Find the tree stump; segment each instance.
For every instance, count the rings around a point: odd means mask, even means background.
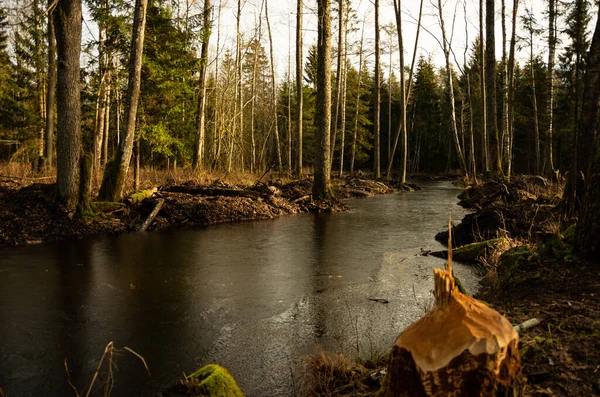
[[[446,270],[434,269],[435,289],[435,307],[421,319],[407,328],[397,339],[391,353],[387,376],[385,382],[385,397],[409,396],[517,396],[520,392],[520,361],[518,347],[518,335],[508,320],[492,309],[473,298],[460,293],[452,276],[451,250]]]

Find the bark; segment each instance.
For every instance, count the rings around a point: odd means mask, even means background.
[[[103,23],[100,23],[98,33],[98,65],[99,79],[97,92],[95,126],[93,140],[93,174],[99,174],[101,159],[101,154],[103,145],[106,98],[106,73],[104,41],[104,28]]]
[[[302,0],[297,0],[297,14],[296,37],[296,75],[297,109],[297,118],[296,122],[297,134],[297,152],[296,173],[298,178],[302,178],[303,156],[303,105],[303,71],[302,24],[303,4]]]
[[[600,19],[598,17],[587,61],[580,126],[579,131],[579,139],[576,158],[579,164],[587,163],[587,167],[579,170],[582,175],[578,179],[583,183],[582,196],[575,196],[575,200],[582,198],[582,203],[579,213],[579,220],[576,230],[576,248],[583,256],[598,262],[600,261],[600,134],[599,130],[600,112]]]
[[[283,167],[281,151],[280,140],[278,125],[277,96],[277,89],[275,72],[274,61],[273,38],[272,40],[271,27],[269,18],[268,7],[268,0],[265,0],[265,15],[266,19],[269,38],[270,54],[270,60],[271,74],[273,118],[274,126],[274,131],[276,142],[276,149],[278,165],[278,169],[280,176],[283,171]]]
[[[77,0],[59,0],[54,13],[54,21],[57,49],[57,89],[56,93],[57,105],[57,198],[69,210],[74,210],[78,202],[80,175],[81,134],[80,77],[80,58],[82,23],[82,2]]]
[[[251,172],[254,172],[256,165],[256,153],[255,130],[255,122],[256,94],[256,81],[257,77],[258,57],[258,44],[254,52],[253,67],[252,71],[251,92],[251,121],[250,125],[251,133]],[[259,19],[257,36],[258,38],[257,44],[261,42],[262,36],[262,8],[264,5],[264,0],[261,5],[260,15]]]
[[[114,160],[107,167],[99,194],[100,199],[106,201],[118,201],[122,195],[125,185],[133,150],[135,131],[137,110],[140,90],[143,49],[146,15],[148,0],[136,0],[130,55],[130,62],[127,93],[125,100],[125,116],[124,120],[125,134],[122,140]]]
[[[506,156],[508,152],[507,148],[508,146],[508,69],[506,45],[506,39],[507,35],[506,30],[506,6],[505,4],[506,0],[502,0],[501,5],[502,42],[502,77],[501,81],[502,85],[501,87],[502,99],[502,126],[500,135],[501,155],[501,159],[505,165],[506,163]]]
[[[423,0],[420,1],[419,15],[417,25],[417,29],[410,71],[409,73],[408,86],[406,90],[404,105],[404,109],[406,109],[406,102],[410,96],[412,84],[414,67],[416,60],[419,38],[422,17],[423,11]],[[399,124],[398,132],[397,132],[392,151],[391,155],[391,159],[388,165],[387,172],[386,174],[389,179],[391,176],[392,168],[396,150],[400,135],[406,125],[405,121],[404,123]],[[397,23],[398,33],[398,37],[400,41],[401,34],[400,29]]]
[[[330,159],[333,164],[339,120],[340,109],[342,90],[342,74],[343,66],[342,61],[344,50],[344,40],[343,36],[344,28],[343,20],[344,4],[345,0],[338,0],[338,51],[337,56],[336,79],[336,91],[335,106],[334,104],[335,111],[332,124],[333,129],[333,133],[331,137],[330,154]]]
[[[548,99],[546,109],[548,120],[548,127],[547,134],[548,144],[547,148],[548,162],[550,168],[549,173],[552,176],[554,168],[553,159],[553,114],[554,92],[555,59],[556,39],[556,0],[549,0],[549,34],[548,43],[549,47],[548,62]]]
[[[446,76],[446,83],[448,86],[450,95],[451,115],[451,122],[457,154],[458,154],[462,169],[468,180],[468,170],[463,152],[461,148],[458,132],[456,117],[455,102],[453,81],[451,69],[449,45],[446,40],[446,35],[443,14],[442,4],[441,0],[438,0],[438,7],[440,19],[440,25],[442,32],[443,51],[445,56],[446,66],[445,70]]]
[[[407,140],[408,140],[406,119],[407,97],[405,91],[404,62],[404,50],[402,32],[401,5],[401,0],[394,1],[395,12],[398,31],[399,52],[400,64],[400,73],[401,107],[401,126],[403,133],[402,163],[401,167],[400,182],[402,184],[406,184],[406,178],[408,150]],[[388,177],[390,177],[391,167],[389,167]]]
[[[54,128],[54,109],[56,97],[57,64],[56,61],[56,45],[54,27],[54,11],[50,10],[48,16],[48,25],[47,32],[48,50],[47,54],[48,58],[48,68],[46,98],[46,121],[44,151],[45,163],[48,170],[52,167],[53,158]],[[52,4],[52,0],[48,0],[49,8]]]
[[[497,117],[496,92],[496,70],[495,47],[495,24],[494,20],[495,14],[495,0],[486,0],[486,59],[485,59],[487,75],[486,76],[486,85],[487,107],[486,111],[487,115],[487,130],[490,135],[490,142],[491,170],[493,178],[501,178],[502,174]]]
[[[364,20],[363,25],[361,32],[361,37],[359,53],[359,69],[358,74],[357,93],[355,103],[355,120],[351,153],[350,168],[350,174],[353,175],[354,173],[354,167],[358,134],[358,121],[360,104],[362,76],[363,58],[364,29]]]
[[[379,20],[379,0],[374,0],[375,12],[375,87],[376,91],[375,100],[374,125],[374,178],[380,178],[380,155],[381,151],[380,144],[380,118],[381,92],[381,79],[380,56],[380,43]]]
[[[484,32],[483,15],[484,11],[483,4],[483,0],[479,0],[479,16],[480,38],[479,44],[480,62],[480,85],[481,95],[482,117],[482,149],[483,155],[482,157],[483,161],[482,168],[484,173],[489,172],[489,151],[487,139],[488,135],[487,122],[487,114],[486,71],[486,67],[484,45],[485,42],[484,37]]]
[[[541,158],[540,153],[540,144],[539,123],[538,110],[536,89],[535,82],[535,72],[533,52],[533,29],[530,35],[530,75],[532,90],[533,113],[534,123],[535,145],[535,155],[536,159],[535,168],[535,173],[538,174],[540,173],[540,162]]]
[[[515,92],[514,83],[514,68],[515,58],[516,36],[516,27],[518,10],[519,0],[514,0],[513,4],[512,21],[512,26],[510,46],[508,62],[508,131],[507,164],[507,178],[510,179],[512,170],[512,156],[513,138],[514,114],[515,102],[514,98]]]
[[[339,176],[342,177],[344,168],[345,142],[346,115],[347,89],[347,53],[348,52],[344,51],[343,63],[342,78],[343,80],[342,89],[340,123],[340,129],[341,133],[340,142],[340,165]],[[347,48],[347,31],[345,31],[344,36],[345,44],[345,48]],[[346,29],[346,22],[344,25],[344,29]]]
[[[111,74],[109,70],[108,75],[108,79],[109,83],[107,87],[106,94],[105,118],[103,139],[102,154],[101,158],[102,160],[102,165],[106,165],[108,160],[108,143],[110,128],[110,113],[111,103],[110,99],[111,91],[110,78]]]
[[[470,172],[473,178],[473,180],[477,185],[477,176],[475,155],[474,138],[474,121],[473,112],[472,93],[470,77],[470,73],[466,72],[467,83],[468,101],[469,105],[470,139]]]
[[[211,10],[211,4],[210,0],[204,0],[203,18],[202,39],[200,60],[199,77],[199,88],[196,118],[196,139],[192,165],[193,169],[199,169],[203,166],[204,148],[205,133],[206,93],[206,73],[208,61],[208,47],[212,29],[210,16]]]
[[[331,62],[331,24],[330,15],[331,9],[330,0],[318,0],[318,30],[317,55],[318,59],[317,78],[317,88],[316,107],[317,111],[315,117],[316,128],[315,151],[315,165],[313,189],[313,198],[318,199],[327,199],[333,196],[330,181],[330,134],[331,112],[331,78],[330,74]],[[377,4],[379,0],[375,0]]]

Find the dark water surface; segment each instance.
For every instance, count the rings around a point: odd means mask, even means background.
[[[358,334],[360,355],[367,356],[374,351],[388,351],[401,330],[422,315],[422,306],[432,300],[432,267],[442,267],[443,260],[415,255],[422,249],[442,249],[433,239],[435,234],[446,227],[449,212],[457,221],[466,213],[456,205],[458,190],[447,182],[425,182],[422,190],[350,201],[351,212],[337,214],[288,216],[272,220],[222,225],[202,230],[137,234],[87,239],[83,241],[0,250],[0,385],[8,397],[29,396],[72,396],[63,365],[66,357],[73,382],[80,390],[89,383],[106,343],[113,340],[118,347],[128,346],[144,356],[152,372],[149,377],[136,357],[126,353],[119,357],[114,396],[154,396],[165,386],[211,361],[227,366],[248,396],[290,396],[293,384],[302,384],[297,367],[301,357],[314,351],[317,345],[356,356]],[[471,270],[456,264],[455,271],[467,288],[475,286],[476,277]],[[368,298],[385,298],[390,304],[375,303]]]

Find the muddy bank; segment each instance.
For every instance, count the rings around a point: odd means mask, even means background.
[[[573,248],[573,221],[560,221],[558,188],[537,177],[528,177],[509,183],[493,182],[467,189],[460,197],[462,206],[476,210],[453,228],[458,240],[457,246],[503,235],[513,247],[503,252],[488,252],[484,260],[487,272],[477,298],[489,304],[508,318],[512,324],[519,324],[529,319],[536,318],[542,320],[540,325],[521,333],[520,350],[526,395],[580,396],[600,394],[600,276],[596,265],[578,258]],[[446,232],[438,234],[440,241],[448,237]]]
[[[218,182],[207,185],[198,185],[191,182],[182,184],[170,184],[158,187],[151,197],[140,200],[125,199],[123,203],[94,203],[95,214],[87,219],[80,219],[55,202],[55,185],[37,183],[23,187],[11,180],[0,180],[0,246],[13,246],[78,238],[89,235],[114,234],[137,230],[150,214],[158,199],[164,199],[164,204],[147,230],[158,230],[175,227],[197,227],[237,221],[267,219],[283,215],[313,212],[345,211],[347,207],[339,199],[366,197],[394,192],[400,189],[409,190],[417,187],[413,185],[400,186],[390,181],[379,181],[357,178],[332,180],[336,199],[325,202],[312,201],[312,181],[308,179],[290,182],[285,184],[274,182],[256,184],[252,186],[236,186]]]

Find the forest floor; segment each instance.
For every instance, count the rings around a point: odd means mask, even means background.
[[[164,204],[147,230],[159,230],[177,227],[199,227],[229,222],[266,219],[288,214],[344,211],[347,207],[339,199],[366,197],[394,192],[400,189],[411,190],[419,187],[409,184],[401,186],[392,181],[368,179],[364,177],[333,178],[332,182],[335,198],[327,201],[312,201],[312,181],[308,179],[289,181],[273,180],[262,182],[248,178],[225,178],[213,177],[184,181],[171,178],[163,178],[161,186],[156,183],[160,178],[144,178],[147,189],[127,197],[120,203],[92,202],[93,213],[81,218],[67,211],[55,201],[55,183],[36,183],[42,178],[2,177],[0,173],[0,247],[13,246],[79,238],[91,235],[108,235],[138,230],[161,198]]]
[[[475,297],[490,305],[516,325],[533,318],[539,319],[541,324],[522,332],[520,336],[520,350],[524,391],[524,396],[579,396],[600,395],[600,274],[597,264],[589,263],[575,255],[573,248],[574,219],[565,219],[559,208],[561,188],[540,177],[519,177],[510,182],[494,182],[469,187],[460,197],[460,205],[475,210],[453,227],[453,243],[458,247],[475,242],[498,238],[503,242],[494,248],[484,250],[473,262],[485,275]],[[372,361],[352,360],[338,355],[321,352],[308,360],[307,371],[310,387],[309,395],[336,396],[376,396],[380,387],[381,373],[387,367],[385,357]],[[448,231],[436,235],[438,242],[447,243]],[[516,262],[509,261],[515,253],[526,253]],[[510,272],[506,272],[501,263],[511,263]]]

